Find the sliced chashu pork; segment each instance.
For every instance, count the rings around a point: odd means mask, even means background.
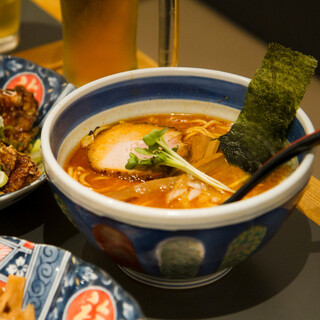
[[[142,139],[145,135],[149,134],[153,129],[163,129],[164,127],[150,124],[140,123],[120,123],[98,134],[93,143],[88,146],[88,157],[92,167],[95,171],[117,175],[124,178],[135,179],[135,180],[142,179],[146,180],[161,177],[166,173],[167,167],[161,166],[156,169],[149,169],[139,170],[135,169],[131,170],[126,169],[125,166],[129,158],[129,153],[132,152],[136,154],[140,158],[144,157],[142,155],[138,154],[133,150],[137,147],[146,148],[146,146]],[[164,136],[164,138],[171,148],[178,146],[178,149],[184,149],[181,141],[182,137],[182,133],[176,129],[168,128]]]

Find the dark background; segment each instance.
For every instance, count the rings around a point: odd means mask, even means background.
[[[200,0],[222,14],[266,43],[273,42],[278,42],[293,49],[313,56],[320,61],[320,0]],[[21,41],[18,48],[14,51],[19,51],[42,44],[45,37],[47,42],[57,41],[62,38],[62,34],[60,24],[51,17],[43,12],[37,15],[39,18],[36,24],[24,17],[33,17],[36,11],[41,12],[36,6],[28,1],[22,1],[22,10]],[[320,75],[320,65],[317,69],[317,74]]]
[[[231,0],[201,0],[203,1],[259,38],[267,43],[272,42],[278,42],[293,49],[313,56],[320,61],[320,0]],[[317,74],[320,75],[320,69],[318,65]]]

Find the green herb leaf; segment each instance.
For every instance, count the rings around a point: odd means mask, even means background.
[[[152,166],[153,164],[152,158],[148,159],[141,159],[139,162],[140,165],[148,166]]]
[[[127,163],[125,167],[127,169],[131,169],[135,168],[138,164],[139,163],[139,159],[134,153],[130,152],[129,154],[129,158]]]
[[[149,134],[144,136],[143,139],[146,145],[150,147],[156,144],[158,139],[160,139],[165,133],[167,129],[168,128],[165,128],[161,130],[156,129],[152,130]]]
[[[126,165],[126,169],[132,169],[138,166],[149,166],[164,165],[182,170],[197,178],[215,188],[221,190],[227,191],[233,193],[234,191],[225,185],[202,172],[191,165],[186,160],[176,153],[175,150],[171,149],[166,142],[163,137],[167,129],[165,128],[161,130],[153,129],[149,134],[144,136],[143,140],[149,148],[148,149],[142,148],[135,148],[135,151],[143,155],[153,156],[147,159],[146,158],[140,159],[134,154],[130,152],[128,161]]]
[[[134,150],[138,153],[144,155],[150,155],[152,156],[153,154],[151,150],[144,148],[136,147]]]

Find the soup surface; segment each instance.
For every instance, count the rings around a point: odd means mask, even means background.
[[[177,169],[164,166],[150,167],[143,169],[126,169],[124,165],[128,162],[130,152],[135,152],[134,147],[145,147],[142,137],[155,128],[168,128],[164,137],[171,148],[177,147],[177,152],[196,168],[224,184],[233,190],[237,190],[250,176],[239,168],[227,162],[223,154],[219,150],[219,142],[215,139],[229,131],[233,122],[204,115],[176,114],[164,114],[162,115],[151,115],[130,119],[113,124],[99,127],[82,139],[67,159],[64,168],[69,175],[85,186],[97,192],[116,199],[139,205],[162,208],[172,208],[179,209],[209,207],[218,205],[224,202],[232,193],[212,187],[201,181]],[[254,188],[247,196],[248,197],[261,193],[276,185],[292,171],[291,165],[283,165],[266,179]]]

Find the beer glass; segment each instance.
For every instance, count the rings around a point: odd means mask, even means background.
[[[65,78],[76,86],[80,86],[93,80],[112,74],[137,68],[136,45],[136,37],[138,17],[139,0],[60,0],[62,16],[63,36],[63,71]],[[178,0],[159,0],[159,66],[173,66],[177,64],[178,50]]]
[[[19,41],[20,14],[20,4],[21,6],[20,0],[0,0],[0,53],[7,52],[12,50],[18,45]]]

